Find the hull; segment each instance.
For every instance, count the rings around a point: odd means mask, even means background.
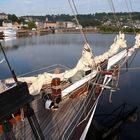
[[[10,30],[12,31],[4,31],[4,36],[7,37],[16,37],[16,31],[14,31]]]
[[[4,27],[0,29],[1,31],[0,32],[2,33],[3,37],[8,38],[12,37],[16,37],[17,32],[16,31],[16,30],[10,27]]]

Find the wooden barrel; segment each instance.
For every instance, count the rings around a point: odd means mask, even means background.
[[[60,78],[54,78],[53,80],[52,78],[51,87],[53,100],[55,103],[59,103],[61,100],[61,83]]]

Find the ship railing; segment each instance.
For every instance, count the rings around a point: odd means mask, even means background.
[[[87,119],[94,109],[94,108],[98,102],[100,95],[98,96],[93,105],[87,114],[84,114],[86,113],[82,110],[85,110],[89,105],[91,101],[91,100],[95,99],[95,89],[94,87],[96,79],[92,85],[92,87],[89,92],[89,93],[86,98],[89,98],[87,102],[87,100],[84,100],[84,102],[77,113],[74,117],[72,121],[69,125],[68,127],[63,134],[62,139],[62,140],[66,140],[70,139],[70,138],[74,132],[75,128],[79,125],[86,120],[87,120]],[[92,91],[92,95],[91,93]],[[82,118],[83,116],[83,120]]]
[[[20,75],[17,77],[31,76],[37,76],[39,74],[46,72],[53,73],[54,69],[56,68],[60,68],[60,69],[62,72],[66,70],[69,70],[70,68],[61,64],[55,64],[50,66],[49,66],[34,70]]]

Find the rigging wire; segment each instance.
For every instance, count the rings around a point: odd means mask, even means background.
[[[128,0],[125,0],[126,6],[129,13],[129,17],[131,21],[131,25],[133,28],[135,34],[136,34],[135,25],[134,27],[132,26],[136,24],[135,23],[132,18],[132,13],[133,11],[132,4],[131,0],[126,1]],[[140,49],[137,49],[129,64],[128,67],[130,67],[136,56],[139,50]],[[130,5],[130,10],[129,8]],[[128,3],[129,2],[129,5]]]
[[[134,12],[133,9],[132,3],[131,0],[129,0],[130,7],[132,12]]]
[[[134,21],[133,21],[131,13],[133,13],[131,12],[130,13],[129,5],[130,5],[131,9],[131,11],[134,11],[133,10],[131,0],[129,0],[129,4],[128,6],[128,4],[126,0],[125,0],[127,7],[128,13],[129,11],[129,15],[131,22],[131,24],[134,25]],[[138,48],[135,52],[135,53],[130,62],[128,66],[127,65],[127,69],[126,67],[125,70],[129,70],[129,68],[134,60],[134,59],[136,56],[139,50]],[[115,8],[113,2],[113,0],[108,1],[110,0],[107,1],[110,2],[110,7],[113,9],[114,13],[114,17],[117,21],[117,17],[115,15]],[[128,60],[127,58],[123,63],[123,64],[128,62],[126,61]],[[136,33],[135,27],[134,29],[133,27],[134,33]],[[135,69],[134,67],[133,69]]]
[[[79,28],[80,26],[80,25],[79,21],[77,17],[78,13],[75,2],[73,1],[75,0],[72,0],[72,2],[69,0],[68,1],[68,2],[72,11],[74,17]],[[80,28],[80,31],[83,36],[83,37],[85,44],[88,44],[88,40],[85,33],[84,32],[82,28]]]
[[[69,4],[75,19],[78,26],[79,27],[81,26],[77,17],[78,13],[78,11],[76,7],[76,5],[74,1],[75,0],[68,0],[68,2]],[[79,28],[82,35],[84,40],[84,44],[89,44],[88,41],[87,37],[83,29],[84,28]],[[96,67],[97,67],[95,61],[93,57],[93,62],[95,66]],[[87,46],[88,48],[88,45]],[[93,56],[94,58],[94,55]]]
[[[130,67],[136,56],[139,50],[138,48],[135,52],[135,53],[132,58],[128,66],[129,67]]]
[[[121,26],[119,19],[117,18],[114,4],[113,0],[108,0],[108,1],[110,8],[113,12],[114,19],[116,23],[116,25],[119,29],[120,31],[120,24]]]
[[[135,24],[132,18],[132,12],[133,12],[131,0],[128,0],[127,2],[127,0],[125,0],[126,5],[129,15],[129,17],[131,22],[131,26],[132,26],[135,34],[136,34],[135,25],[133,28],[133,24],[134,26]],[[129,4],[130,6],[131,10],[129,9]],[[128,1],[129,1],[129,3],[128,5]]]

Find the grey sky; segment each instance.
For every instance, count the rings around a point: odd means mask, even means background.
[[[0,13],[3,12],[13,14],[15,14],[19,16],[24,15],[38,15],[55,14],[70,14],[72,13],[70,7],[68,3],[68,0],[0,0]],[[112,1],[110,0],[75,0],[76,5],[79,13],[81,14],[85,14],[99,12],[113,12],[110,6],[109,5],[109,1]],[[115,10],[117,12],[125,12],[123,11],[129,12],[127,8],[126,1],[128,5],[130,1],[132,4],[133,11],[139,11],[140,13],[140,0],[111,0],[114,2]],[[131,8],[129,5],[129,9],[131,12]]]

